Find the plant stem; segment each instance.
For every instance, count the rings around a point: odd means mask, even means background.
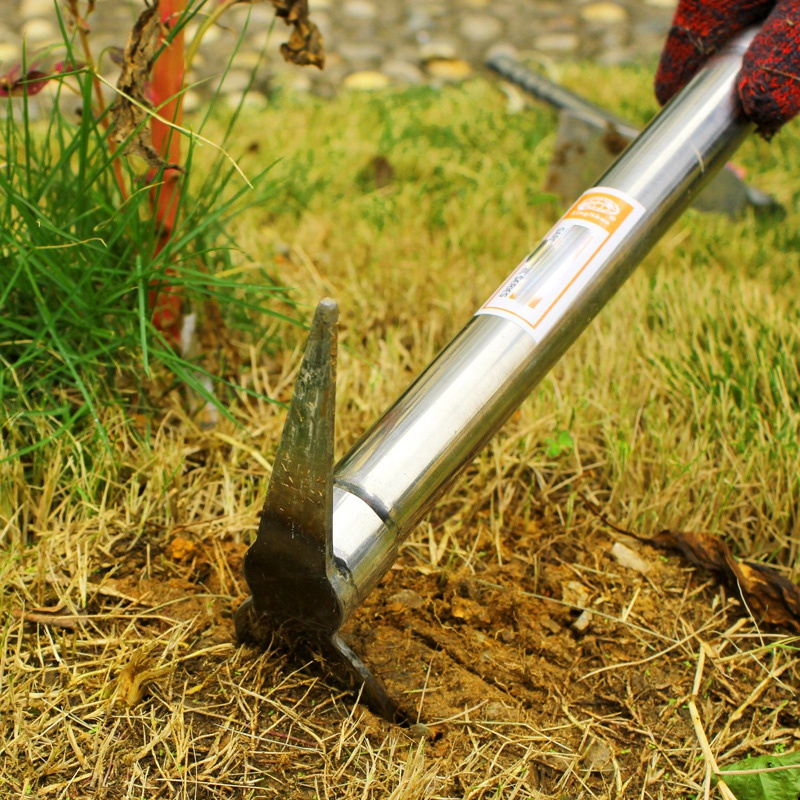
[[[222,0],[205,18],[198,29],[186,51],[185,60],[185,70],[188,72],[191,68],[193,61],[205,35],[208,31],[227,10],[240,0]]]
[[[106,106],[102,91],[102,84],[98,75],[85,24],[85,18],[79,14],[78,0],[70,0],[69,8],[74,18],[87,68],[92,81],[95,98],[95,115],[105,131],[109,128],[109,122],[105,115]],[[123,202],[127,201],[129,197],[120,161],[116,156],[116,146],[110,136],[107,140],[110,153],[115,157],[113,161],[113,170],[116,182]],[[87,18],[93,9],[91,4],[86,14]]]

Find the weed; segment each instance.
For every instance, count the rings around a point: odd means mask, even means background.
[[[236,124],[236,113],[218,135],[217,158],[195,171],[196,148],[208,116],[191,136],[180,168],[152,168],[144,175],[139,161],[120,158],[120,151],[141,135],[149,121],[144,111],[138,126],[124,131],[108,122],[114,107],[106,108],[77,2],[70,2],[71,15],[78,21],[71,32],[62,22],[65,57],[46,74],[23,61],[17,71],[26,78],[6,83],[3,150],[0,171],[0,358],[1,462],[23,458],[28,479],[36,481],[55,445],[76,447],[83,455],[114,446],[109,414],[121,405],[127,418],[140,423],[164,406],[165,395],[180,386],[227,415],[230,400],[243,391],[230,381],[238,357],[225,326],[242,335],[264,326],[265,314],[286,319],[291,310],[287,289],[244,255],[229,233],[232,218],[250,204],[265,205],[276,190],[265,167],[248,183],[223,149]],[[178,19],[171,26],[174,39],[164,43],[170,59],[156,58],[156,66],[167,71],[153,79],[160,111],[178,124],[183,55],[177,44],[186,22],[200,12],[202,1],[175,8]],[[173,302],[166,320],[164,300],[155,300],[159,290],[198,318],[205,331],[202,346],[192,348],[175,340],[178,320]],[[156,118],[153,144],[174,162],[179,160],[179,132]],[[34,103],[47,94],[51,98],[45,119],[34,120]],[[84,113],[73,114],[72,95],[77,95]],[[45,75],[31,84],[31,76]]]

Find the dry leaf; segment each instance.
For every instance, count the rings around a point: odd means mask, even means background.
[[[316,25],[309,18],[308,4],[307,0],[270,0],[276,11],[276,16],[285,20],[286,24],[292,26],[293,30],[288,42],[281,45],[281,53],[286,61],[300,65],[312,65],[322,69],[325,61],[323,37]],[[251,3],[259,0],[250,0]]]
[[[149,128],[144,124],[150,104],[146,95],[146,89],[153,63],[159,48],[161,30],[158,0],[151,6],[147,7],[138,18],[129,36],[122,58],[122,70],[116,86],[121,93],[110,110],[112,126],[111,138],[117,145],[126,141],[125,154],[141,156],[151,168],[160,169],[166,165],[151,144]]]
[[[153,4],[145,9],[137,20],[129,36],[122,58],[122,69],[117,85],[120,95],[110,111],[112,126],[112,140],[117,144],[125,143],[125,154],[141,156],[151,169],[160,169],[164,167],[178,168],[177,165],[167,165],[152,146],[149,129],[144,124],[150,104],[147,95],[147,86],[155,57],[160,48],[162,31],[158,0],[154,0]],[[321,69],[324,65],[323,38],[318,28],[309,18],[307,0],[270,0],[276,9],[276,15],[284,19],[293,29],[289,41],[281,46],[281,52],[286,60],[301,65],[312,64]]]
[[[766,565],[736,561],[726,544],[716,536],[706,533],[677,532],[664,530],[648,541],[657,546],[680,550],[691,563],[722,575],[726,584],[735,595],[740,595],[757,622],[791,629],[800,633],[800,589],[776,570]]]
[[[133,706],[139,703],[146,694],[148,685],[172,671],[172,667],[147,668],[148,656],[142,652],[134,654],[126,666],[120,671],[114,691],[114,703],[123,703],[129,706]]]
[[[24,611],[20,609],[14,609],[10,612],[14,618],[26,622],[62,628],[69,630],[74,630],[80,627],[85,618],[83,615],[75,615],[68,612],[65,606],[62,605],[55,608],[42,607],[33,609],[29,611]]]

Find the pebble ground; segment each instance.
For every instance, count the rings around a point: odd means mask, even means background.
[[[225,95],[236,103],[247,85],[253,68],[264,54],[249,101],[257,102],[277,85],[330,97],[343,88],[373,89],[387,86],[458,81],[481,69],[487,56],[499,52],[537,57],[544,62],[581,58],[608,64],[654,58],[661,49],[677,0],[410,0],[309,0],[311,16],[323,33],[328,62],[324,71],[285,65],[277,51],[288,30],[282,21],[274,22],[273,6],[266,2],[236,5],[206,37],[191,76],[196,86],[186,99],[189,107],[216,88],[240,40],[241,44],[223,83]],[[30,54],[61,40],[53,0],[0,0],[0,75],[20,59],[23,36]],[[95,53],[112,46],[122,46],[133,21],[143,6],[142,0],[98,0],[91,21]],[[113,79],[114,68],[106,58],[108,76]]]

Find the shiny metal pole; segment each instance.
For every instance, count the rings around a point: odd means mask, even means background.
[[[483,308],[338,464],[334,478],[334,552],[354,578],[360,602],[395,560],[397,546],[421,519],[435,498],[472,459],[532,391],[706,183],[721,168],[750,131],[735,95],[734,81],[750,36],[742,37],[704,69],[648,126],[597,183],[639,203],[641,212],[628,232],[602,253],[590,279],[563,310],[556,323],[538,339],[528,325],[510,315],[497,316]],[[530,266],[549,257],[547,246],[522,263]]]
[[[721,168],[751,130],[735,95],[735,80],[752,31],[715,58],[644,130],[593,188],[587,190],[431,365],[332,469],[336,307],[331,300],[320,304],[277,458],[258,537],[245,558],[245,574],[254,596],[236,613],[239,636],[264,641],[276,627],[311,634],[365,687],[365,695],[381,713],[392,717],[397,709],[365,666],[341,640],[337,631],[396,560],[397,548],[439,496],[544,377],[704,185]]]

